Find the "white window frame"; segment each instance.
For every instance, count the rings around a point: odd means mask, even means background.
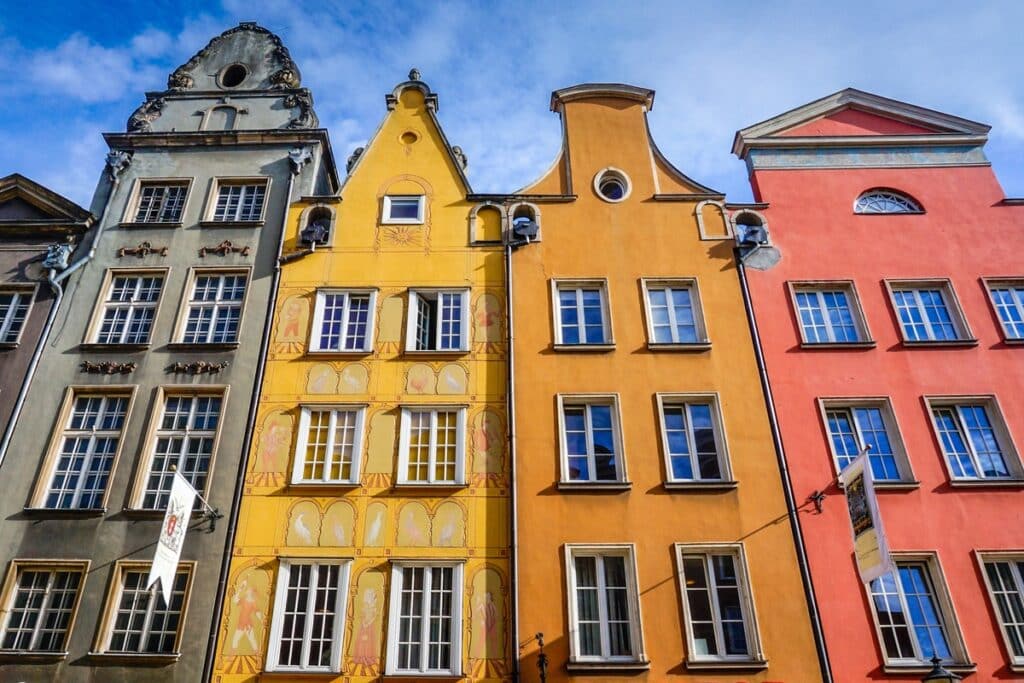
[[[309,347],[311,352],[332,353],[369,353],[372,349],[375,336],[377,293],[377,288],[346,288],[342,289],[319,289],[316,293],[314,312]],[[327,295],[344,295],[342,327],[338,336],[339,348],[322,347],[322,330]],[[342,348],[351,322],[350,317],[351,311],[350,307],[352,295],[369,297],[368,312],[365,336],[361,347],[350,349]]]
[[[880,410],[900,475],[899,479],[873,479],[874,486],[881,487],[916,484],[912,466],[902,436],[901,430],[889,397],[827,397],[817,399],[828,449],[834,469],[837,476],[841,471],[830,428],[828,414],[832,411],[845,411],[849,413],[859,451],[863,452],[865,441],[862,434],[862,429],[856,418],[855,409],[874,408]]]
[[[182,304],[182,308],[179,318],[178,330],[175,336],[177,343],[195,345],[238,344],[242,335],[242,326],[249,292],[252,284],[251,269],[216,269],[196,268],[190,273]],[[233,307],[237,305],[239,312],[236,335],[234,341],[210,341],[216,324],[218,312],[224,308]],[[209,320],[204,341],[186,341],[185,336],[193,307],[212,307],[214,316]],[[194,301],[197,282],[202,277],[214,277],[221,278],[217,287],[218,297],[212,301]],[[237,303],[222,299],[221,294],[223,290],[223,278],[239,276],[245,278],[243,296]]]
[[[438,560],[403,560],[391,562],[391,574],[385,674],[389,676],[462,676],[462,638],[464,627],[462,606],[464,587],[463,583],[464,561]],[[452,588],[451,668],[446,670],[435,670],[422,667],[418,669],[399,669],[398,664],[398,642],[401,607],[401,593],[403,586],[403,570],[409,567],[421,567],[426,569],[449,568],[453,569]],[[429,637],[429,629],[426,622],[429,617],[429,588],[433,575],[432,571],[424,577],[422,614],[424,622],[421,628],[421,661],[426,661],[429,653],[428,641]]]
[[[611,314],[611,306],[610,293],[607,279],[601,278],[567,279],[552,278],[550,285],[551,289],[553,320],[555,339],[555,347],[563,349],[607,349],[615,346]],[[586,342],[583,322],[582,289],[599,289],[602,307],[602,323],[604,340],[600,342]],[[576,292],[577,308],[579,314],[577,325],[580,329],[580,342],[574,343],[568,343],[564,341],[561,321],[561,312],[560,293],[563,290]]]
[[[20,582],[24,572],[36,572],[48,575],[42,607],[34,611],[37,615],[34,626],[31,628],[30,647],[18,649],[0,649],[0,654],[27,653],[44,655],[65,656],[72,631],[73,630],[91,562],[87,560],[40,560],[15,558],[10,564],[3,588],[2,619],[0,623],[0,647],[8,634],[13,606],[17,598],[20,586]],[[78,573],[79,581],[68,612],[69,618],[59,647],[55,649],[40,649],[38,645],[46,621],[45,616],[53,610],[54,590],[53,581],[57,573]],[[30,629],[18,629],[25,631]]]
[[[265,669],[269,672],[323,672],[340,673],[345,636],[346,614],[352,559],[289,558],[281,557],[279,562],[276,580],[272,617]],[[306,664],[313,620],[311,616],[317,578],[320,567],[338,566],[338,582],[332,633],[330,666],[311,666]],[[310,585],[302,645],[302,663],[297,666],[279,664],[280,648],[290,572],[297,565],[311,565]]]
[[[469,351],[470,329],[469,295],[471,291],[467,288],[418,288],[409,290],[407,323],[406,328],[406,352],[427,354],[464,353]],[[452,349],[439,349],[441,334],[442,317],[439,303],[437,309],[437,318],[434,322],[435,328],[435,348],[429,349],[417,349],[417,332],[419,325],[419,301],[422,294],[428,294],[438,298],[441,294],[456,294],[461,297],[460,306],[461,310],[460,323],[460,344],[458,348]]]
[[[35,297],[35,287],[1,287],[0,295],[13,295],[11,306],[5,310],[0,308],[0,346],[12,346],[18,344],[30,317]],[[24,314],[16,333],[12,338],[8,339],[15,317],[15,312],[24,305]]]
[[[902,279],[898,280],[885,280],[885,284],[903,344],[939,345],[946,344],[958,345],[976,343],[951,281],[947,279],[931,279],[913,280]],[[957,336],[953,339],[937,339],[932,323],[925,312],[925,308],[920,296],[921,290],[938,290],[941,296]],[[927,335],[927,339],[910,339],[900,315],[900,308],[896,300],[896,292],[904,293],[913,292],[914,298],[914,308],[920,312]]]
[[[255,176],[253,177],[222,177],[213,179],[207,202],[204,223],[218,225],[255,225],[261,223],[265,220],[267,206],[271,197],[271,178],[264,176]],[[221,189],[228,186],[255,186],[264,185],[264,194],[259,216],[253,219],[241,219],[237,217],[243,203],[241,198],[232,218],[219,219],[216,217]]]
[[[998,401],[994,395],[972,396],[928,396],[924,397],[936,442],[951,481],[956,484],[969,484],[973,483],[996,485],[1018,482],[1024,479],[1024,467]],[[983,406],[994,433],[1005,464],[1009,473],[1008,477],[986,477],[981,471],[974,443],[966,431],[960,410],[960,406]],[[978,473],[978,477],[960,477],[955,475],[950,459],[950,454],[944,448],[938,423],[935,417],[934,410],[942,408],[952,409],[956,415],[958,429],[968,449],[968,454]]]
[[[647,662],[644,645],[635,544],[625,543],[621,544],[565,544],[564,553],[567,587],[567,610],[569,633],[570,664],[595,664],[605,663],[628,664],[642,664]],[[574,561],[576,557],[597,557],[602,558],[608,556],[623,557],[625,561],[628,606],[630,625],[630,635],[633,652],[632,656],[600,656],[580,654],[580,636],[578,622],[577,582]],[[602,627],[602,650],[607,651],[607,598],[604,588],[603,577],[604,573],[603,562],[595,563],[598,574],[599,619]]]
[[[468,406],[463,404],[453,405],[431,405],[404,405],[401,409],[399,449],[399,458],[397,484],[405,486],[466,486],[466,417]],[[434,478],[436,457],[437,412],[456,412],[456,460],[454,481],[439,481]],[[408,479],[409,453],[411,437],[411,416],[412,412],[427,412],[431,413],[428,472],[428,481],[412,481]]]
[[[986,565],[990,563],[1000,563],[1009,564],[1016,594],[1024,601],[1024,573],[1018,565],[1024,561],[1024,550],[1016,551],[976,551],[975,555],[981,571],[994,615],[999,624],[1011,669],[1019,673],[1024,671],[1024,649],[1019,655],[1014,653],[1013,647],[1007,625],[1003,618],[994,587],[988,573]],[[1020,639],[1024,643],[1024,625],[1015,623],[1014,626],[1022,631]]]
[[[705,323],[701,298],[697,278],[641,278],[649,347],[668,348],[706,347],[710,344]],[[696,339],[692,341],[683,341],[677,338],[677,334],[674,305],[668,304],[669,324],[672,340],[667,342],[656,341],[653,313],[650,296],[653,290],[684,290],[689,291],[694,322]]]
[[[292,484],[357,485],[360,480],[360,466],[362,458],[363,437],[366,408],[366,404],[336,404],[326,405],[302,405],[300,414],[299,427],[292,476]],[[312,412],[330,412],[326,449],[327,460],[324,465],[324,479],[307,479],[303,477],[304,468],[307,451],[310,421]],[[331,479],[326,476],[330,469],[335,445],[338,412],[352,412],[356,413],[352,449],[351,476],[347,479]]]
[[[666,470],[666,482],[670,484],[692,485],[711,484],[724,485],[732,482],[732,473],[723,418],[721,412],[718,392],[706,393],[664,393],[658,392],[656,398],[663,456]],[[705,479],[700,476],[697,452],[689,407],[694,404],[709,404],[713,425],[715,443],[721,477],[712,479]],[[687,438],[694,478],[690,479],[681,479],[673,476],[672,460],[665,417],[665,408],[686,406]]]
[[[748,568],[744,543],[723,543],[699,544],[675,543],[674,548],[683,609],[685,633],[687,641],[687,662],[696,663],[763,662],[765,658],[762,648],[755,604]],[[739,593],[744,614],[745,635],[749,651],[748,655],[713,655],[697,654],[693,632],[683,559],[687,555],[702,555],[708,586],[709,599],[712,606],[712,617],[718,643],[724,646],[724,636],[721,623],[721,616],[713,573],[707,562],[711,555],[731,555],[735,565]]]
[[[394,195],[384,195],[383,200],[381,224],[424,224],[426,195],[414,195],[396,194]],[[409,200],[414,199],[418,200],[417,215],[415,218],[392,218],[391,213],[392,203],[393,199]]]
[[[898,572],[898,564],[919,564],[925,566],[946,639],[952,658],[944,661],[945,665],[963,665],[971,662],[960,629],[958,620],[948,589],[948,585],[936,552],[893,552],[892,556]],[[920,655],[916,658],[890,658],[887,653],[870,583],[862,583],[870,609],[882,658],[886,667],[903,668],[931,667],[930,660]],[[895,582],[904,614],[910,614],[901,582],[897,574]],[[916,654],[920,652],[920,644],[914,631],[914,625],[908,620],[908,631],[912,640],[911,644]]]
[[[996,303],[994,295],[995,290],[1007,289],[1012,290],[1024,290],[1024,278],[982,278],[988,295],[989,302],[999,323],[1004,342],[1010,344],[1017,344],[1024,343],[1024,334],[1018,335],[1011,330],[1001,314],[1002,307]],[[1024,321],[1024,302],[1014,298],[1013,302],[1010,307],[1015,310]]]
[[[567,487],[586,487],[629,486],[620,406],[618,394],[558,394],[557,401],[561,472],[559,485]],[[569,457],[566,433],[565,411],[567,407],[587,407],[596,405],[611,407],[612,429],[616,448],[615,461],[617,476],[616,480],[602,480],[591,478],[584,480],[570,479],[569,474]],[[585,410],[585,424],[588,454],[588,471],[592,477],[596,475],[596,468],[590,423],[589,410]]]
[[[865,345],[874,343],[855,283],[851,280],[838,280],[836,281],[791,281],[787,283],[799,333],[802,344],[815,347],[820,346]],[[829,315],[824,314],[827,310],[822,297],[825,292],[841,292],[846,295],[852,319],[858,338],[853,341],[837,340]],[[810,341],[801,318],[798,294],[814,293],[822,316],[828,338],[826,341]]]
[[[93,319],[86,337],[86,343],[108,346],[117,346],[121,345],[138,346],[152,344],[154,332],[156,328],[161,305],[167,289],[170,272],[166,269],[108,269],[105,275],[100,299],[96,303]],[[136,302],[132,300],[125,302],[110,302],[115,280],[120,277],[137,279],[151,278],[160,280],[160,290],[154,302]],[[100,341],[100,336],[108,306],[127,309],[129,314],[122,324],[117,341]],[[152,308],[153,312],[146,341],[142,342],[123,342],[136,310],[142,310]]]

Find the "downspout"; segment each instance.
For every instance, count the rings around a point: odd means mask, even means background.
[[[507,386],[506,393],[509,448],[511,508],[511,526],[510,587],[513,610],[512,608],[513,681],[519,681],[519,650],[520,644],[519,635],[518,524],[517,449],[515,426],[516,422],[515,411],[514,336],[512,254],[513,246],[508,242],[505,247],[505,274],[508,359],[507,364]]]
[[[93,258],[103,233],[109,208],[113,202],[120,180],[119,174],[130,164],[130,156],[125,152],[119,151],[108,154],[106,162],[111,178],[111,189],[98,223],[97,231],[86,254],[58,274],[56,268],[50,268],[47,277],[47,282],[54,294],[54,299],[19,391],[17,399],[0,444],[0,467],[3,463],[13,437],[15,426],[19,419],[45,346],[60,308],[64,293],[62,283],[73,273]]]
[[[793,493],[792,482],[778,425],[778,420],[761,343],[755,318],[743,261],[737,256],[737,271],[740,283],[762,389],[767,406],[770,426],[775,450],[782,480],[788,517],[795,542],[795,547],[805,593],[808,601],[808,611],[814,636],[820,669],[825,683],[833,682],[827,649],[821,625],[820,614],[815,595],[814,587],[806,555],[806,550]]]
[[[212,677],[221,620],[220,616],[223,609],[244,485],[249,459],[249,453],[255,429],[255,424],[265,373],[266,359],[269,351],[270,339],[278,294],[281,269],[281,262],[295,179],[299,174],[303,165],[312,158],[307,148],[300,148],[289,153],[291,168],[274,265],[270,293],[255,377],[245,429],[240,459],[228,521],[224,552],[215,597],[207,649],[201,681],[211,681]]]

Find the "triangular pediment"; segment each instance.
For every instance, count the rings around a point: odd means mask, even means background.
[[[0,179],[0,223],[9,224],[17,224],[23,222],[51,221],[55,223],[86,223],[92,220],[92,215],[85,209],[75,203],[39,184],[19,174],[12,174]]]
[[[781,131],[777,135],[789,137],[820,137],[882,135],[922,135],[947,133],[951,131],[909,122],[882,115],[878,113],[849,106],[812,120]]]

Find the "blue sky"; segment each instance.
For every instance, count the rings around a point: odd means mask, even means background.
[[[415,65],[440,97],[440,117],[450,140],[469,153],[469,177],[477,192],[513,191],[541,174],[555,157],[560,135],[557,116],[548,111],[550,91],[583,81],[619,81],[653,88],[658,91],[650,125],[660,148],[684,172],[740,202],[751,198],[743,167],[729,152],[735,130],[850,85],[993,125],[987,152],[1008,196],[1024,196],[1024,64],[1019,51],[1024,2],[891,2],[823,3],[797,2],[539,2],[497,3],[420,1],[381,3],[241,0],[133,3],[36,1],[19,3],[8,1],[0,19],[0,176],[16,170],[85,205],[90,201],[106,150],[100,132],[119,131],[146,91],[163,89],[167,74],[223,30],[244,20],[255,20],[280,35],[300,67],[340,159],[371,135],[385,111],[383,97]]]

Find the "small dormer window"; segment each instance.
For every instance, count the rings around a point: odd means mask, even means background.
[[[219,80],[222,87],[227,88],[236,88],[244,82],[248,75],[248,70],[244,65],[236,63],[228,66],[221,72]]]
[[[872,189],[861,194],[854,203],[854,212],[858,214],[888,214],[911,213],[922,213],[923,209],[917,202],[908,196],[890,189]]]
[[[423,195],[385,195],[383,206],[383,223],[394,223],[417,224],[423,223],[425,198]]]

